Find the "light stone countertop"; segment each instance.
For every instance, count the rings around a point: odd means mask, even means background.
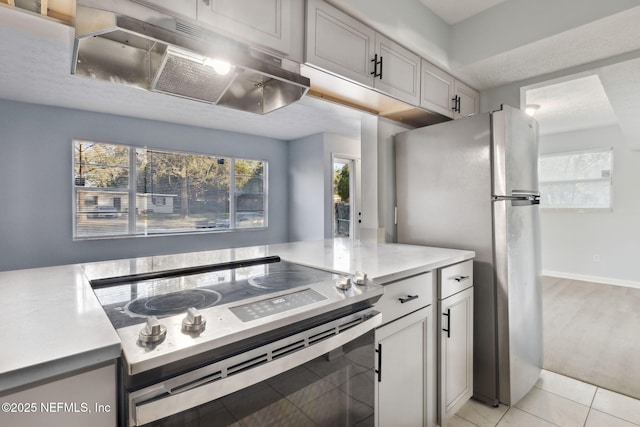
[[[277,255],[284,260],[341,273],[365,272],[375,283],[386,284],[410,276],[474,258],[474,251],[446,249],[408,245],[353,241],[349,239],[332,239],[207,251],[22,270],[0,272],[0,301],[11,301],[0,313],[0,328],[4,346],[0,354],[0,393],[32,383],[112,360],[120,356],[120,343],[119,338],[90,287],[89,280],[155,271],[218,263],[227,261]]]
[[[0,335],[2,339],[2,348],[0,352],[0,393],[25,385],[116,359],[120,356],[120,340],[94,294],[80,267],[72,265],[0,272],[0,301],[4,302],[0,315]]]

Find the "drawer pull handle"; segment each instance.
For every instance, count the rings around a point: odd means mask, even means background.
[[[420,296],[416,295],[408,295],[407,297],[403,298],[399,298],[399,301],[403,304],[410,301],[418,298]]]
[[[442,331],[447,332],[447,338],[450,338],[451,321],[450,318],[450,308],[449,310],[448,308],[446,313],[442,313],[442,315],[447,317],[447,329],[443,328]]]
[[[456,276],[458,277],[454,277],[454,280],[458,282],[461,282],[469,279],[471,277],[469,276]]]

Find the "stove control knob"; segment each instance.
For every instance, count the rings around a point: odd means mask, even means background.
[[[182,323],[182,330],[185,332],[194,332],[198,333],[204,330],[206,326],[206,320],[202,316],[198,309],[192,307],[187,310],[187,314]]]
[[[366,285],[367,279],[367,274],[362,272],[356,271],[351,281],[357,285]]]
[[[146,323],[145,327],[140,331],[139,336],[139,341],[144,344],[151,344],[158,343],[164,340],[166,336],[167,331],[165,326],[159,323],[158,319],[154,316],[149,316]]]
[[[341,276],[337,279],[336,286],[338,288],[344,290],[348,290],[352,285],[351,279],[347,276]]]

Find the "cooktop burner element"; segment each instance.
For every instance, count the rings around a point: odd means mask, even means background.
[[[293,266],[283,271],[274,272],[264,275],[250,277],[248,280],[249,285],[262,289],[276,291],[290,288],[292,283],[304,284],[311,283],[316,280],[322,280],[322,277],[318,277],[319,275],[315,274],[299,269],[299,266]]]
[[[185,312],[190,308],[200,309],[210,307],[218,303],[222,297],[220,293],[216,291],[208,289],[188,289],[186,290],[140,298],[130,301],[124,308],[124,312],[132,316],[162,316],[179,314]]]

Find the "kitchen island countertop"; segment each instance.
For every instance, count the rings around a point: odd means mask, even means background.
[[[0,323],[4,340],[0,366],[0,394],[16,388],[112,360],[120,356],[120,343],[119,338],[91,289],[89,281],[95,279],[224,262],[234,260],[276,255],[285,260],[342,273],[365,272],[375,282],[383,284],[473,258],[474,251],[435,248],[398,244],[383,244],[342,239],[331,239],[196,252],[32,269],[0,272],[0,299],[11,302],[0,314]]]

